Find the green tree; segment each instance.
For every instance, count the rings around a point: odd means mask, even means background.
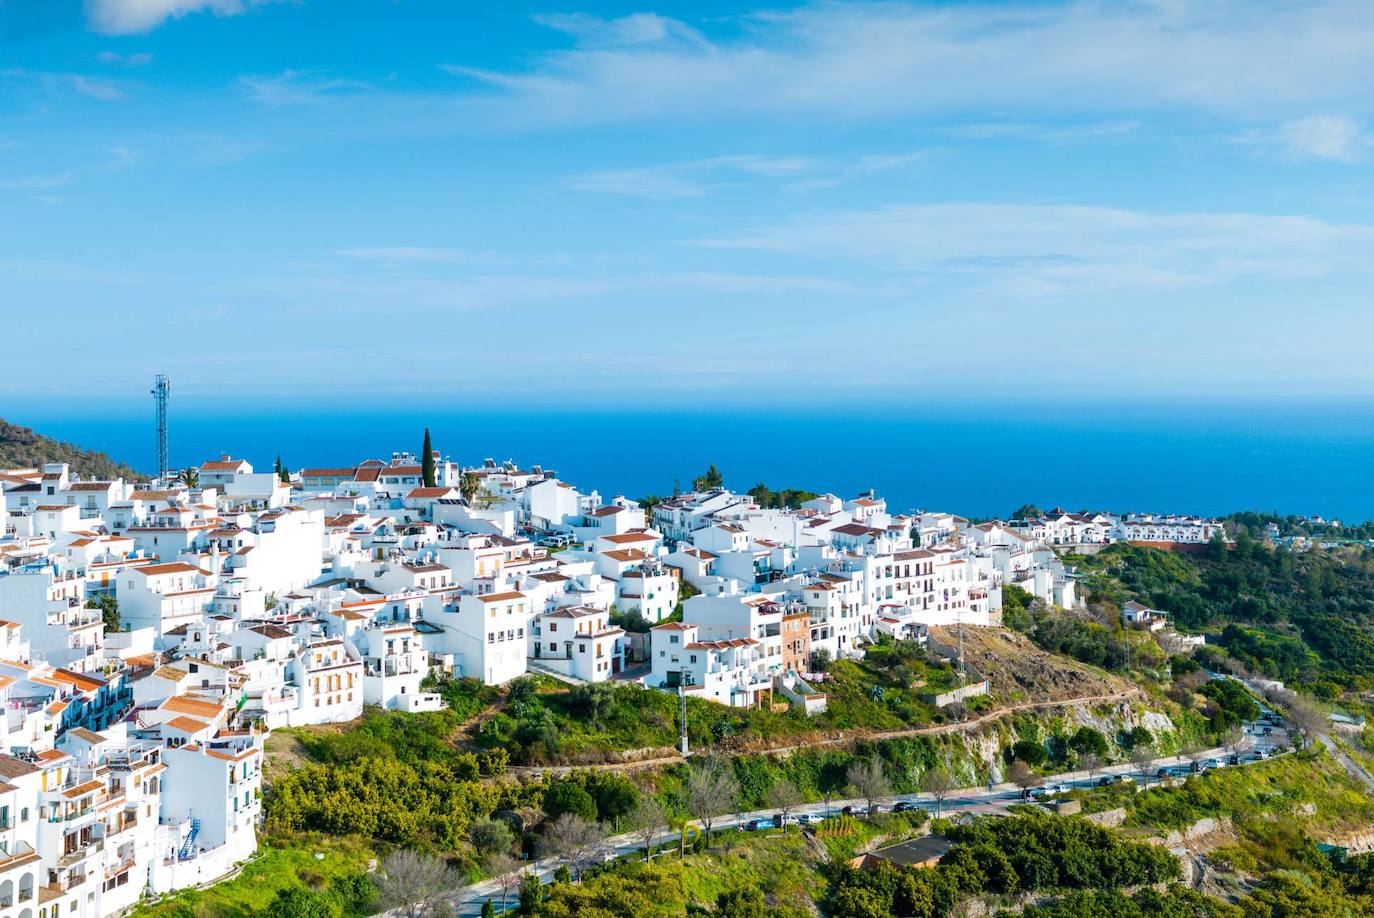
[[[1108,754],[1108,742],[1105,736],[1099,731],[1089,726],[1084,725],[1079,727],[1068,741],[1069,748],[1080,756],[1091,755],[1096,756],[1099,761]]]
[[[276,457],[274,469],[280,481],[286,484],[290,484],[290,471],[284,466],[280,454]]]
[[[265,913],[276,918],[336,918],[337,912],[325,895],[299,886],[291,886],[279,891]]]
[[[547,818],[553,820],[566,813],[574,814],[589,822],[595,822],[598,814],[596,802],[592,797],[580,784],[565,779],[557,781],[549,787],[544,796],[542,807]]]
[[[1047,757],[1047,752],[1042,743],[1032,740],[1021,740],[1014,744],[1009,751],[1010,757],[1014,760],[1018,759],[1032,766],[1038,766],[1044,763]]]
[[[604,683],[585,683],[573,687],[568,697],[568,703],[573,712],[584,717],[596,729],[601,729],[603,720],[611,711],[614,700],[614,686]]]
[[[86,609],[100,609],[105,632],[116,632],[120,630],[120,615],[117,597],[112,593],[101,593],[90,596],[86,603]]]
[[[693,480],[693,489],[698,492],[721,488],[724,486],[723,477],[713,462],[708,468],[707,471]]]
[[[470,842],[475,850],[482,856],[498,852],[509,852],[514,844],[514,835],[509,825],[501,820],[483,819],[474,822],[469,830]]]
[[[430,430],[425,428],[424,433],[421,462],[423,485],[429,488],[436,487],[436,469],[433,452]]]
[[[1123,732],[1120,738],[1120,745],[1129,752],[1139,747],[1148,747],[1154,744],[1154,736],[1148,729],[1142,726],[1138,726],[1129,731]]]
[[[755,887],[747,887],[742,889],[732,890],[718,894],[713,915],[717,918],[767,918],[768,911],[762,890]]]

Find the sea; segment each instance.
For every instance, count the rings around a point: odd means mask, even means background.
[[[408,405],[346,409],[178,405],[174,399],[169,410],[169,455],[174,468],[229,454],[267,470],[279,455],[289,468],[347,465],[404,449],[418,454],[426,426],[437,450],[467,465],[489,458],[552,470],[584,491],[597,490],[604,497],[672,494],[714,463],[729,487],[744,491],[758,483],[852,496],[873,489],[896,511],[930,508],[983,518],[1004,516],[1025,503],[1051,508],[1208,514],[1245,510],[1314,515],[1354,522],[1374,517],[1374,403],[1351,400],[1316,402],[961,402],[930,406],[729,407],[710,410],[687,407],[562,407],[474,410]],[[0,416],[148,470],[156,465],[152,404],[99,414],[77,408],[7,406]]]

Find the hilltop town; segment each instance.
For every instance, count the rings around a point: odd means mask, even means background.
[[[0,555],[0,698],[5,712],[0,807],[7,839],[0,868],[0,902],[65,903],[64,916],[105,916],[125,910],[144,895],[200,884],[222,875],[254,851],[261,807],[264,742],[274,728],[353,721],[370,705],[406,713],[438,710],[444,698],[426,687],[434,675],[469,677],[496,686],[533,672],[576,683],[633,682],[734,707],[791,706],[810,715],[825,709],[824,661],[860,657],[876,639],[926,643],[934,626],[997,626],[1008,586],[1059,607],[1082,605],[1076,574],[1055,551],[1125,541],[1198,547],[1223,534],[1219,523],[1207,519],[1054,512],[980,524],[943,512],[893,513],[879,495],[816,496],[792,506],[770,507],[717,485],[646,504],[582,489],[548,470],[489,460],[469,468],[435,452],[322,468],[257,470],[249,461],[223,456],[151,482],[82,479],[62,463],[0,471],[5,516]],[[1166,613],[1132,603],[1122,613],[1139,628],[1166,628]],[[966,684],[944,701],[960,700],[982,688]]]

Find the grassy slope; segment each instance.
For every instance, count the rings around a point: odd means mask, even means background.
[[[119,477],[129,480],[142,480],[146,478],[128,465],[115,462],[106,454],[82,449],[69,443],[61,442],[37,433],[31,429],[0,419],[0,469],[11,468],[40,467],[47,462],[67,462],[71,467],[73,472],[87,478],[106,480]]]
[[[326,888],[330,880],[344,875],[366,871],[373,852],[363,840],[318,837],[263,845],[257,858],[247,865],[236,878],[203,890],[183,890],[154,904],[145,904],[135,909],[128,918],[179,918],[184,915],[211,916],[215,918],[244,918],[264,914],[278,891],[291,886]]]
[[[1206,817],[1229,816],[1234,829],[1211,854],[1214,862],[1241,873],[1254,874],[1267,870],[1301,866],[1312,855],[1306,840],[1338,839],[1351,831],[1367,830],[1374,821],[1374,803],[1328,754],[1288,756],[1235,769],[1224,769],[1191,778],[1182,785],[1136,793],[1122,788],[1096,789],[1082,794],[1085,812],[1124,807],[1127,811],[1125,829],[1145,835],[1160,835],[1189,826]]]

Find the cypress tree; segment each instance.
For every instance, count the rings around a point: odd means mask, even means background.
[[[422,468],[423,486],[431,488],[436,486],[436,472],[430,432],[427,427],[424,432],[424,437],[422,455]]]

